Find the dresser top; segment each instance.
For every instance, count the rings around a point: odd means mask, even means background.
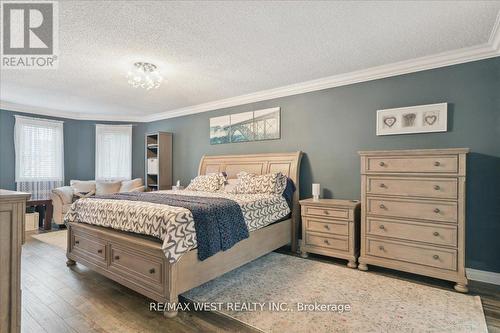
[[[322,199],[314,200],[311,198],[308,199],[300,200],[300,204],[303,205],[325,206],[331,207],[335,206],[350,207],[355,207],[360,204],[360,200],[354,200],[332,199]]]
[[[17,199],[24,198],[28,199],[31,195],[30,193],[13,191],[8,190],[0,189],[0,200],[5,199]]]
[[[416,155],[438,155],[461,154],[469,153],[470,149],[468,148],[445,148],[441,149],[420,149],[398,150],[390,150],[368,151],[358,151],[359,155]]]

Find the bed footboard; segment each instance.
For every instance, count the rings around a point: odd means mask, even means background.
[[[196,249],[184,254],[174,265],[168,262],[161,248],[161,243],[145,239],[129,233],[125,233],[110,229],[81,223],[68,223],[67,265],[71,266],[78,262],[111,279],[157,302],[171,304],[164,314],[168,318],[176,315],[174,304],[178,302],[178,294],[198,286],[276,249],[292,242],[290,231],[292,220],[289,219],[252,232],[248,239],[243,240],[227,251],[221,252],[203,261],[198,260]]]

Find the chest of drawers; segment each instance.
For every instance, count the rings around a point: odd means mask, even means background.
[[[357,268],[357,258],[359,254],[359,218],[360,202],[356,200],[322,199],[317,200],[308,199],[300,201],[302,221],[302,238],[301,253],[302,257],[307,257],[308,252],[334,257],[340,258],[348,260],[348,267],[353,268]]]
[[[469,149],[427,149],[421,150],[372,151],[359,152],[361,159],[361,245],[359,263],[359,270],[367,270],[369,264],[420,274],[456,282],[455,289],[461,292],[467,292],[467,281],[465,273],[465,201],[466,155]]]

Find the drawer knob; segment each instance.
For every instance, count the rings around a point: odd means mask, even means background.
[[[328,230],[330,230],[330,229],[329,225],[324,225],[324,228]]]
[[[434,162],[434,166],[437,166],[435,167],[440,166],[440,162],[439,161],[436,161]]]
[[[439,237],[439,231],[438,233],[437,231],[432,234],[437,237],[438,235]]]
[[[438,185],[434,185],[434,190],[440,190],[440,186]]]
[[[150,274],[154,274],[155,273],[155,269],[153,268],[152,267],[149,271]]]
[[[119,260],[120,258],[117,254],[114,258],[115,260]]]
[[[325,244],[329,244],[329,240],[325,239],[324,242]]]
[[[437,255],[433,255],[433,259],[436,260],[440,259],[439,258],[439,256]]]
[[[103,252],[102,249],[97,249],[99,250],[96,252],[101,253]]]
[[[79,244],[79,241],[77,240],[76,239],[75,244]]]
[[[440,209],[439,208],[435,208],[434,211],[434,213],[440,213]]]
[[[380,163],[379,161],[379,166],[385,166],[385,164],[382,160]]]
[[[379,208],[384,209],[386,209],[386,206],[384,204],[381,204],[380,203]]]
[[[384,225],[380,225],[379,228],[383,230],[385,229],[385,226]]]
[[[385,251],[385,250],[384,246],[379,246],[379,250],[384,251]]]
[[[325,210],[323,211],[325,215],[329,215],[329,211],[327,210]]]
[[[382,188],[386,188],[387,186],[383,183],[381,183],[380,186]]]

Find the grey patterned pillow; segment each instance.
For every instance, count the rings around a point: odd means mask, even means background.
[[[208,175],[201,175],[192,180],[186,189],[187,190],[196,191],[215,192],[219,190],[223,186],[225,181],[225,177],[221,174],[212,174]]]
[[[261,175],[257,175],[253,174],[243,173],[237,174],[240,181],[235,190],[237,193],[248,194],[254,194],[258,193],[269,194],[276,194],[281,195],[286,187],[287,177],[280,172]]]

